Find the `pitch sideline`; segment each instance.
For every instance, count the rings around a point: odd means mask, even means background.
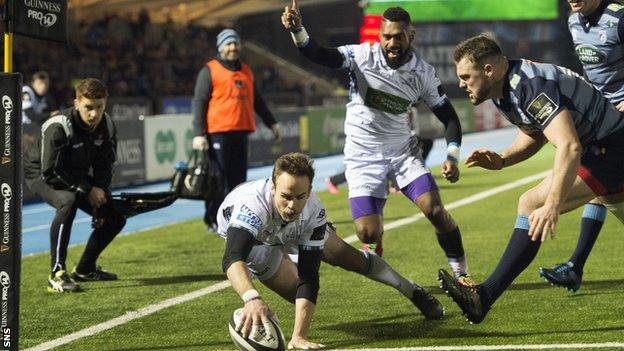
[[[180,304],[230,287],[230,282],[226,280],[201,289],[162,301],[134,311],[130,311],[119,317],[40,344],[25,350],[26,351],[43,351],[64,345],[82,338],[88,337],[134,320],[154,313],[166,308]],[[551,171],[549,170],[475,194],[444,206],[449,210],[479,201],[497,194],[541,179],[548,175]],[[499,347],[495,345],[484,346],[451,346],[420,348],[380,349],[368,349],[372,350],[422,350],[451,351],[476,350],[531,349],[545,349],[553,345],[515,345],[509,348]],[[417,221],[425,217],[420,213],[384,225],[385,230],[391,230]],[[590,348],[594,345],[609,345],[614,348],[613,343],[606,344],[577,344],[584,347],[570,347],[573,348]],[[358,239],[355,234],[343,239],[349,243],[353,243]],[[618,344],[618,347],[624,348],[624,344]],[[592,348],[607,348],[605,346]]]
[[[534,344],[512,345],[482,345],[460,346],[441,346],[419,347],[393,348],[350,349],[346,349],[341,351],[478,351],[501,350],[542,350],[565,349],[601,349],[605,348],[610,349],[624,349],[624,343],[614,342],[608,342],[606,343],[585,343],[563,344]]]

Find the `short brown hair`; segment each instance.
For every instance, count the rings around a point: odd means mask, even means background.
[[[100,99],[107,98],[108,94],[107,89],[101,81],[95,78],[85,78],[78,83],[75,88],[76,92],[76,97],[79,98],[83,97],[89,99]]]
[[[272,180],[275,185],[276,178],[283,173],[287,173],[294,176],[306,176],[310,179],[310,184],[312,183],[315,173],[313,166],[313,160],[308,156],[302,153],[296,152],[281,155],[275,162],[272,173]]]
[[[34,82],[36,80],[42,80],[46,82],[46,84],[49,84],[50,79],[49,74],[45,71],[37,71],[32,75],[32,79],[30,79]]]
[[[485,34],[482,34],[465,40],[459,43],[455,48],[453,56],[454,61],[458,62],[465,58],[474,63],[480,64],[485,58],[489,58],[495,56],[502,56],[502,52],[500,48],[493,38]]]

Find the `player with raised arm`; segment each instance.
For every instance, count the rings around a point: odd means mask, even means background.
[[[414,35],[409,14],[401,7],[391,7],[384,12],[380,30],[380,42],[373,44],[346,45],[335,48],[321,46],[310,36],[302,25],[302,20],[297,1],[293,0],[292,7],[286,7],[282,16],[282,25],[291,32],[293,40],[303,55],[313,62],[332,68],[348,70],[350,81],[350,99],[346,106],[344,158],[351,210],[357,235],[364,244],[380,243],[383,233],[383,208],[388,195],[387,180],[391,180],[411,202],[417,205],[434,227],[439,242],[455,275],[468,285],[474,283],[468,274],[467,265],[459,229],[444,207],[435,181],[425,164],[415,138],[411,133],[409,115],[411,108],[424,101],[445,126],[448,156],[442,165],[442,176],[452,184],[460,178],[457,163],[461,141],[461,128],[458,116],[443,90],[433,67],[424,61],[411,45]]]
[[[237,327],[245,338],[254,336],[258,329],[253,326],[269,323],[267,317],[274,314],[254,287],[251,276],[258,278],[262,283],[296,306],[294,331],[288,347],[319,349],[322,344],[310,341],[309,329],[316,303],[319,286],[319,266],[321,260],[393,287],[413,302],[427,319],[441,319],[444,313],[442,306],[435,298],[419,286],[401,276],[384,261],[376,255],[359,251],[338,237],[333,227],[326,220],[326,213],[321,202],[311,190],[314,171],[310,157],[298,152],[280,156],[275,162],[271,179],[243,183],[227,195],[217,213],[218,233],[227,240],[223,261],[223,269],[235,290],[245,303],[241,324]]]
[[[509,167],[530,158],[549,142],[556,148],[552,173],[541,182],[520,196],[514,230],[506,249],[493,273],[482,283],[471,289],[464,287],[445,271],[440,269],[439,278],[443,289],[460,307],[472,323],[479,323],[484,319],[490,308],[513,281],[534,259],[542,243],[549,236],[554,237],[559,215],[579,207],[596,197],[620,220],[624,223],[624,117],[597,89],[571,70],[551,64],[534,63],[527,60],[512,60],[505,57],[494,40],[482,35],[465,40],[456,47],[454,57],[460,87],[466,91],[472,104],[477,105],[490,98],[505,117],[520,129],[514,142],[500,154],[486,149],[479,149],[472,152],[466,160],[468,167],[477,166],[493,170]]]

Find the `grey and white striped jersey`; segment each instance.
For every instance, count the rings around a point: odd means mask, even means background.
[[[432,109],[443,103],[446,97],[441,87],[441,83],[433,67],[422,59],[412,46],[412,58],[396,70],[388,66],[379,43],[372,44],[364,43],[358,45],[345,45],[337,48],[344,58],[343,68],[349,70],[350,81],[350,100],[347,105],[345,127],[346,141],[351,147],[368,149],[375,148],[394,147],[408,142],[411,136],[409,115],[412,107],[423,101]]]
[[[509,67],[505,77],[506,83],[504,87],[503,98],[492,100],[509,121],[528,134],[541,133],[556,116],[564,109],[570,110],[578,136],[583,146],[590,145],[596,141],[624,128],[624,119],[614,106],[591,84],[574,72],[566,68],[550,64],[536,63],[526,60],[509,60]]]
[[[578,13],[573,13],[568,19],[568,27],[572,37],[577,55],[582,64],[587,77],[614,105],[624,100],[624,21],[620,21],[624,15],[624,6],[610,1],[604,1],[592,16],[584,17]]]

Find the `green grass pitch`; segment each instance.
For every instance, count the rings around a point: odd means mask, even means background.
[[[311,331],[311,339],[326,344],[328,348],[387,348],[460,345],[555,344],[624,342],[624,230],[616,218],[610,214],[586,266],[583,287],[575,294],[547,285],[538,277],[537,268],[541,265],[551,266],[568,258],[576,243],[581,210],[560,217],[556,239],[547,241],[533,263],[497,302],[484,322],[479,325],[469,325],[457,307],[437,288],[436,269],[448,266],[429,223],[424,219],[385,232],[385,259],[401,273],[432,291],[446,307],[446,319],[439,321],[425,321],[410,302],[393,289],[323,263],[321,270],[321,288]],[[227,277],[220,271],[224,240],[207,233],[200,219],[117,238],[98,261],[105,268],[120,274],[120,281],[82,284],[86,292],[73,294],[49,294],[45,289],[49,263],[48,253],[25,257],[22,263],[21,294],[20,347],[25,349],[113,319],[135,310],[221,282]],[[227,330],[227,323],[232,312],[243,304],[229,287],[59,346],[57,350],[212,350],[235,349]],[[461,229],[471,274],[479,281],[485,279],[494,268],[507,243],[514,224],[518,197],[531,183],[455,209],[451,213]],[[461,167],[462,176],[457,184],[448,184],[438,177],[439,167],[432,170],[439,184],[444,202],[448,204],[468,196],[550,169],[554,150],[547,148],[525,163],[497,172]],[[337,226],[339,235],[346,237],[354,233],[345,188],[338,196],[320,193],[330,218]],[[282,328],[288,340],[293,328],[293,307],[256,282],[261,293],[280,318]],[[416,214],[419,210],[400,194],[392,194],[385,208],[386,223]],[[83,250],[83,246],[70,248],[68,264],[71,268]]]

